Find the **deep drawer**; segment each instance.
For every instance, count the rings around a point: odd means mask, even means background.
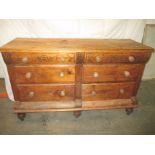
[[[7,63],[5,64],[14,64],[18,65],[33,64],[74,64],[75,62],[75,53],[42,53],[44,52],[40,53],[30,53],[26,52],[28,53],[3,53],[3,57],[5,62]]]
[[[13,79],[15,83],[20,84],[30,84],[34,83],[38,84],[47,83],[74,83],[75,81],[75,66],[53,66],[42,65],[38,66],[20,66],[8,67],[10,74],[10,76],[14,76],[11,78]]]
[[[143,64],[132,64],[134,65],[128,64],[106,64],[102,66],[98,65],[84,65],[83,68],[83,83],[100,82],[106,82],[129,81],[135,81],[141,76],[143,72],[144,66]]]
[[[91,101],[100,100],[117,99],[126,99],[131,97],[135,95],[134,92],[135,87],[135,83],[134,82],[130,82],[128,83],[113,83],[91,84],[83,84],[82,87],[82,100],[85,101]]]
[[[87,53],[85,54],[84,63],[89,64],[95,64],[93,63],[97,64],[110,63],[142,63],[148,61],[148,60],[150,56],[150,54],[148,53],[133,53],[135,52],[131,53],[131,52],[129,53],[113,53],[115,54],[111,53]],[[125,52],[127,52],[126,50]]]
[[[61,85],[43,84],[38,84],[36,85],[17,85],[18,95],[19,95],[18,98],[19,101],[59,101],[74,100],[74,85]]]

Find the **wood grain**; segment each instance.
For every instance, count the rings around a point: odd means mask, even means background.
[[[132,99],[120,99],[116,100],[112,100],[94,101],[88,101],[82,102],[82,107],[80,108],[75,108],[75,102],[71,101],[72,102],[15,102],[14,106],[13,104],[14,112],[18,113],[23,112],[46,112],[63,111],[74,111],[91,110],[96,110],[109,109],[126,108],[133,108],[137,107],[137,101],[133,101]]]
[[[74,83],[75,81],[75,66],[66,66],[58,65],[60,66],[55,66],[47,65],[49,66],[43,65],[35,65],[37,66],[31,65],[33,66],[15,66],[11,68],[11,69],[14,74],[14,80],[13,78],[14,83],[19,84],[31,84],[54,83]]]
[[[148,53],[143,53],[139,54],[138,52],[136,53],[137,52],[123,53],[119,53],[119,51],[116,55],[116,53],[104,53],[98,52],[100,53],[86,53],[84,61],[85,64],[98,64],[100,65],[106,63],[143,63],[148,61],[150,57],[150,54]]]
[[[19,101],[52,101],[65,101],[74,100],[75,91],[74,88],[75,86],[71,84],[66,85],[62,84],[57,85],[51,84],[30,84],[32,85],[28,84],[30,85],[17,85],[18,92],[19,96]]]
[[[82,100],[85,101],[95,101],[102,100],[119,99],[123,99],[132,98],[130,97],[135,96],[134,91],[136,85],[135,82],[129,82],[127,83],[110,83],[94,84],[83,84],[82,87]]]
[[[25,53],[21,53],[17,52],[13,53],[3,53],[3,57],[6,64],[24,65],[39,64],[75,64],[76,59],[75,57],[75,53],[64,53],[63,51],[59,53],[32,53],[30,54],[29,52]]]
[[[126,65],[128,64],[106,64],[104,65],[84,65],[83,68],[83,83],[88,83],[97,82],[95,83],[102,82],[112,82],[129,81],[134,81],[138,79],[139,75],[141,75],[144,68],[144,65],[142,64]],[[129,72],[129,75],[127,76],[124,74],[127,72]],[[94,75],[96,72],[97,76],[95,78]]]
[[[76,52],[86,51],[97,52],[95,51],[104,52],[116,52],[120,51],[124,53],[126,49],[129,52],[133,52],[133,50],[138,52],[144,51],[149,52],[153,52],[154,50],[153,48],[146,46],[142,44],[129,39],[71,39],[67,38],[61,39],[63,38],[58,39],[44,38],[17,38],[13,40],[0,48],[0,51],[3,52],[59,52],[63,50],[65,52],[70,52],[70,50]]]
[[[82,73],[83,64],[82,61],[83,63],[84,53],[76,53],[76,59],[77,57],[76,62],[76,71],[75,78],[76,76],[75,85],[75,93],[76,91],[75,100],[79,103],[80,101],[78,100],[81,100],[82,92],[81,90],[82,86],[81,88],[82,80],[82,76],[83,78]],[[81,104],[78,104],[78,106],[83,106]]]

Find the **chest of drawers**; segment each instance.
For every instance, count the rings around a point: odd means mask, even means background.
[[[23,120],[26,112],[39,112],[62,111],[74,111],[75,116],[79,116],[82,110],[108,109],[117,108],[122,108],[126,109],[127,114],[130,114],[137,105],[136,95],[139,87],[145,64],[149,59],[153,50],[153,48],[144,45],[128,39],[46,39],[37,38],[33,39],[31,38],[17,38],[0,48],[4,60],[7,66],[15,101],[13,105],[14,112],[17,113],[19,118]]]

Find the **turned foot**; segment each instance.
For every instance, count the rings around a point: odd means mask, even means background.
[[[22,121],[24,121],[25,116],[26,118],[26,113],[17,113],[18,120],[19,119]]]
[[[126,109],[126,114],[129,115],[133,112],[133,108],[126,108],[125,111]]]
[[[76,118],[77,118],[81,115],[81,111],[74,111],[73,113]]]

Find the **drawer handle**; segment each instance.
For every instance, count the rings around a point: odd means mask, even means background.
[[[63,96],[61,97],[65,96],[65,91],[61,90],[63,91],[60,91],[60,96]]]
[[[96,62],[99,62],[97,63],[101,62],[101,57],[97,56],[96,57]]]
[[[124,71],[124,73],[125,77],[129,77],[130,76],[130,72],[128,71]]]
[[[124,94],[125,90],[124,92],[124,89],[120,89],[120,94]]]
[[[91,95],[92,93],[92,96],[96,96],[96,91],[92,91]]]
[[[129,62],[134,62],[135,61],[135,57],[133,56],[129,56],[128,58]]]
[[[31,72],[27,72],[25,75],[26,78],[29,79],[32,77],[32,73]]]
[[[34,92],[32,91],[30,91],[29,94],[30,97],[33,97],[34,96]]]
[[[99,75],[97,72],[94,72],[93,74],[93,78],[94,76],[95,78],[100,76]]]
[[[24,63],[28,62],[28,58],[27,57],[23,57],[22,60],[23,64]]]
[[[64,77],[64,72],[60,72],[59,76],[62,77]]]
[[[65,58],[63,57],[60,58],[61,62],[65,62]]]

